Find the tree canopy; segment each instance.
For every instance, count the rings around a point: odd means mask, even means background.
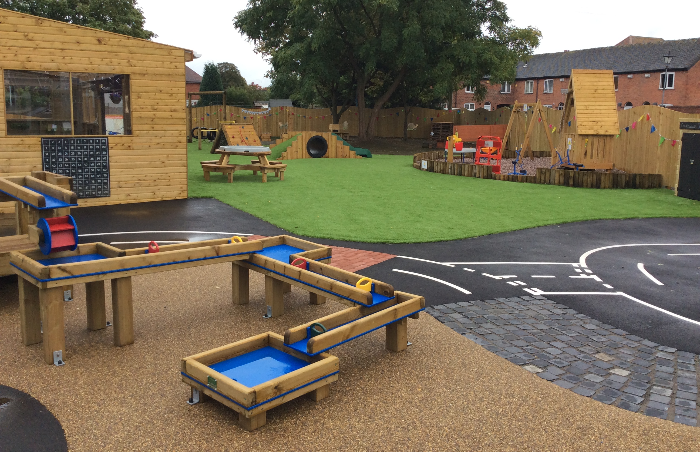
[[[231,87],[244,87],[248,85],[245,79],[241,74],[239,70],[235,64],[226,62],[218,63],[217,62],[216,66],[220,76],[222,83],[224,91],[225,90]]]
[[[205,63],[200,90],[201,92],[212,91],[223,91],[223,84],[216,64],[212,63]],[[205,94],[200,96],[200,100],[198,102],[197,106],[221,105],[223,100],[223,96],[218,94]]]
[[[144,29],[145,19],[142,11],[137,5],[137,0],[0,0],[0,8],[6,9],[69,23],[98,29],[144,39],[151,39],[157,36],[152,32]]]
[[[517,61],[528,58],[539,43],[540,32],[533,28],[511,27],[505,4],[497,0],[344,0],[254,0],[234,18],[234,25],[255,43],[257,51],[271,57],[272,75],[296,76],[298,93],[315,93],[332,109],[349,103],[358,105],[361,139],[373,136],[379,110],[388,102],[406,80],[430,89],[430,97],[439,96],[446,99],[463,84],[476,85],[478,96],[483,96],[487,88],[480,83],[486,76],[495,81],[512,81],[515,77]]]

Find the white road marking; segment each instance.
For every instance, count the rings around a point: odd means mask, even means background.
[[[113,235],[132,234],[157,234],[162,233],[185,234],[210,234],[230,236],[238,235],[241,236],[249,236],[254,235],[249,233],[227,232],[220,232],[198,231],[127,231],[125,232],[94,233],[86,234],[79,234],[80,237],[101,236]]]
[[[499,276],[493,275],[486,273],[482,273],[483,276],[485,276],[498,280],[504,279],[515,278],[518,276],[516,275],[503,275]]]
[[[700,254],[667,254],[670,256],[700,256]]]
[[[658,285],[664,286],[663,285],[665,284],[662,283],[648,272],[644,267],[644,263],[638,263],[637,268],[646,276],[653,282]]]
[[[581,269],[577,268],[574,270],[579,273],[583,272],[582,271]]]
[[[650,308],[684,321],[700,326],[700,321],[687,318],[666,310],[643,301],[629,295],[623,292],[546,292],[536,288],[525,288],[523,290],[533,295],[593,295],[616,296],[621,296]]]
[[[513,286],[517,286],[520,285],[515,282],[510,281],[512,282],[507,282],[508,284]]]
[[[602,282],[602,280],[598,277],[597,276],[592,274],[590,275],[585,274],[582,274],[574,276],[569,276],[569,278],[580,279],[593,279],[598,282]]]
[[[136,244],[148,244],[151,242],[149,241],[133,241],[129,242],[110,242],[111,245],[117,245]],[[160,240],[156,242],[159,244],[171,244],[190,243],[187,241],[160,241]]]
[[[520,285],[526,286],[527,284],[521,281],[514,281],[515,284]]]
[[[471,272],[475,272],[475,271],[474,269],[464,268],[465,271]]]
[[[531,275],[532,278],[556,278],[556,276],[552,275]]]
[[[582,255],[579,260],[579,263],[582,267],[587,268],[586,260],[588,256],[599,251],[615,248],[622,247],[645,246],[700,246],[700,243],[690,244],[681,244],[677,243],[675,244],[637,244],[615,245],[602,247],[598,248],[588,251]]]
[[[451,267],[455,267],[455,264],[438,262],[430,260],[423,259],[406,256],[399,256],[401,255],[395,257],[401,258],[418,261],[424,262]]]
[[[462,292],[466,294],[472,294],[471,292],[458,286],[443,280],[426,275],[421,274],[397,269],[393,269],[394,272],[397,272],[407,274],[424,278],[432,280],[443,284],[453,288]]]
[[[459,265],[561,265],[578,266],[578,263],[549,262],[450,262],[448,263],[439,263],[437,264],[450,266]],[[403,256],[396,256],[399,257],[405,257]]]
[[[613,289],[613,286],[608,284],[603,284],[603,286],[609,289]]]
[[[592,271],[588,269],[583,270],[587,273],[592,273]]]

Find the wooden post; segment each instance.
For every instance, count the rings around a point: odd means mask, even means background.
[[[386,327],[386,347],[388,351],[399,352],[405,350],[407,347],[407,327],[408,319],[404,318],[387,326]]]
[[[106,328],[106,315],[105,294],[104,281],[100,280],[101,281],[86,282],[86,299],[87,325],[88,329],[92,331],[98,330]]]
[[[198,149],[200,150],[202,149],[201,142],[201,132],[202,134],[201,128],[201,124],[200,127],[198,129]]]
[[[269,276],[265,276],[265,291],[266,303],[271,309],[270,313],[271,317],[277,317],[284,314],[283,293],[283,282]]]
[[[192,141],[192,132],[191,134],[192,128],[192,94],[188,92],[188,113],[189,111],[188,120],[187,139],[187,143],[191,143]]]
[[[290,283],[285,283],[287,282],[283,283],[283,293],[290,293],[292,289],[292,287]]]
[[[310,304],[313,305],[321,305],[326,303],[326,297],[324,297],[315,293],[311,292],[310,293]]]
[[[41,307],[41,317],[43,328],[43,343],[44,359],[47,364],[54,364],[53,351],[63,351],[65,360],[64,310],[63,291],[62,287],[55,287],[39,290],[39,295]]]
[[[308,393],[308,395],[315,403],[326,398],[330,395],[330,383],[320,387]]]
[[[134,343],[133,312],[132,284],[131,277],[122,277],[124,278],[111,279],[113,316],[114,338],[114,342],[115,346],[124,346]]]
[[[21,329],[21,335],[24,345],[30,345],[42,342],[41,325],[41,313],[39,288],[18,276],[19,298],[19,305]]]
[[[449,136],[447,140],[448,154],[448,155],[447,159],[448,163],[452,163],[454,154],[453,155],[454,150],[454,146],[453,137]]]
[[[244,305],[249,303],[249,269],[243,267],[232,261],[232,301],[234,305]]]
[[[251,431],[256,429],[266,424],[266,412],[264,411],[248,419],[243,413],[239,413],[239,423],[240,427],[247,431]]]

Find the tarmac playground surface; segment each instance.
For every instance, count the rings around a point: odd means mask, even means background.
[[[582,316],[571,320],[571,328],[585,318],[597,323],[655,345],[690,352],[696,365],[700,297],[697,290],[700,261],[699,219],[656,219],[591,222],[547,227],[453,242],[411,245],[368,245],[309,239],[314,242],[383,253],[378,262],[359,273],[380,279],[403,291],[425,296],[431,314],[409,322],[408,334],[412,345],[402,354],[385,351],[383,330],[376,331],[335,349],[341,363],[340,379],[331,385],[331,396],[317,403],[303,397],[269,411],[267,425],[251,433],[238,428],[236,413],[215,402],[187,406],[188,388],[179,378],[180,358],[267,331],[276,332],[342,309],[340,304],[308,305],[308,294],[295,288],[285,296],[285,316],[264,320],[265,305],[262,275],[251,274],[251,304],[231,306],[230,263],[134,277],[135,344],[115,349],[110,330],[86,331],[84,286],[75,286],[74,301],[66,303],[67,364],[61,368],[43,364],[40,344],[25,348],[20,340],[15,278],[0,281],[0,348],[3,352],[0,383],[31,395],[53,414],[65,431],[65,443],[72,450],[117,449],[306,449],[316,447],[327,449],[608,450],[698,450],[700,437],[697,428],[634,413],[581,395],[537,376],[510,357],[504,358],[477,343],[484,337],[464,319],[486,318],[488,309],[501,309],[492,301],[519,298],[524,306],[547,300],[553,310],[573,309]],[[277,235],[284,231],[213,200],[202,199],[74,210],[82,241],[124,242],[125,247],[144,246],[133,242],[199,240],[236,234]],[[47,450],[60,450],[61,434],[24,424],[27,415],[42,411],[41,405],[18,411],[33,401],[0,386],[0,397],[11,401],[0,405],[0,421],[12,434],[8,450],[53,445]]]

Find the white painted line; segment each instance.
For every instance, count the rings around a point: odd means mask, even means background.
[[[455,265],[450,263],[446,263],[438,262],[430,260],[423,259],[406,256],[399,256],[401,255],[395,257],[401,258],[418,261],[424,262],[451,267],[455,267]]]
[[[111,245],[117,245],[136,244],[148,244],[151,242],[149,241],[133,241],[129,242],[110,242]],[[189,243],[191,242],[185,241],[160,241],[160,240],[156,242],[159,244],[174,244]]]
[[[517,286],[520,285],[515,282],[510,281],[512,282],[507,282],[508,284],[513,286]]]
[[[587,268],[586,260],[588,256],[599,251],[615,248],[622,247],[647,246],[700,246],[700,243],[688,244],[681,244],[677,243],[675,244],[637,244],[615,245],[602,247],[598,248],[588,251],[581,256],[579,260],[579,263],[582,267]]]
[[[556,276],[552,275],[531,275],[532,278],[556,278]]]
[[[670,256],[700,256],[700,254],[667,254]]]
[[[464,268],[465,271],[471,272],[475,272],[475,271],[474,269]]]
[[[523,290],[534,295],[594,295],[621,296],[643,305],[644,306],[658,311],[684,321],[700,326],[700,321],[693,320],[679,315],[648,303],[633,297],[623,292],[545,292],[535,288],[532,289],[526,288]]]
[[[482,273],[483,276],[485,276],[498,280],[504,279],[515,278],[518,276],[516,275],[503,275],[501,276],[493,275],[486,273]]]
[[[520,285],[526,286],[527,284],[521,281],[514,281],[515,284]]]
[[[551,262],[450,262],[448,263],[440,263],[440,265],[446,265],[450,266],[459,265],[558,265],[579,266],[575,263]],[[396,256],[399,257],[404,257],[402,256]],[[430,260],[426,262],[431,262]]]
[[[587,273],[590,273],[588,274],[592,273],[592,271],[588,269],[583,270]]]
[[[602,280],[598,277],[596,275],[590,274],[592,275],[581,274],[579,275],[573,276],[569,276],[569,278],[582,279],[593,279],[598,282],[602,282]]]
[[[466,294],[473,294],[467,290],[443,280],[426,275],[397,269],[393,269],[394,272],[397,272],[407,274],[424,278],[438,282],[453,288],[462,292]]]
[[[210,234],[230,236],[238,235],[241,236],[249,236],[254,235],[248,233],[226,232],[193,231],[130,231],[126,232],[115,232],[101,233],[79,234],[80,237],[101,236],[113,235],[132,234],[157,234],[162,233],[185,234]]]
[[[582,271],[581,269],[577,268],[575,268],[575,271],[579,273],[583,272]]]
[[[638,263],[637,268],[646,276],[653,282],[658,285],[664,286],[663,285],[665,284],[662,283],[648,272],[644,267],[644,263]]]
[[[608,284],[603,284],[603,286],[609,289],[613,289],[613,286]]]

